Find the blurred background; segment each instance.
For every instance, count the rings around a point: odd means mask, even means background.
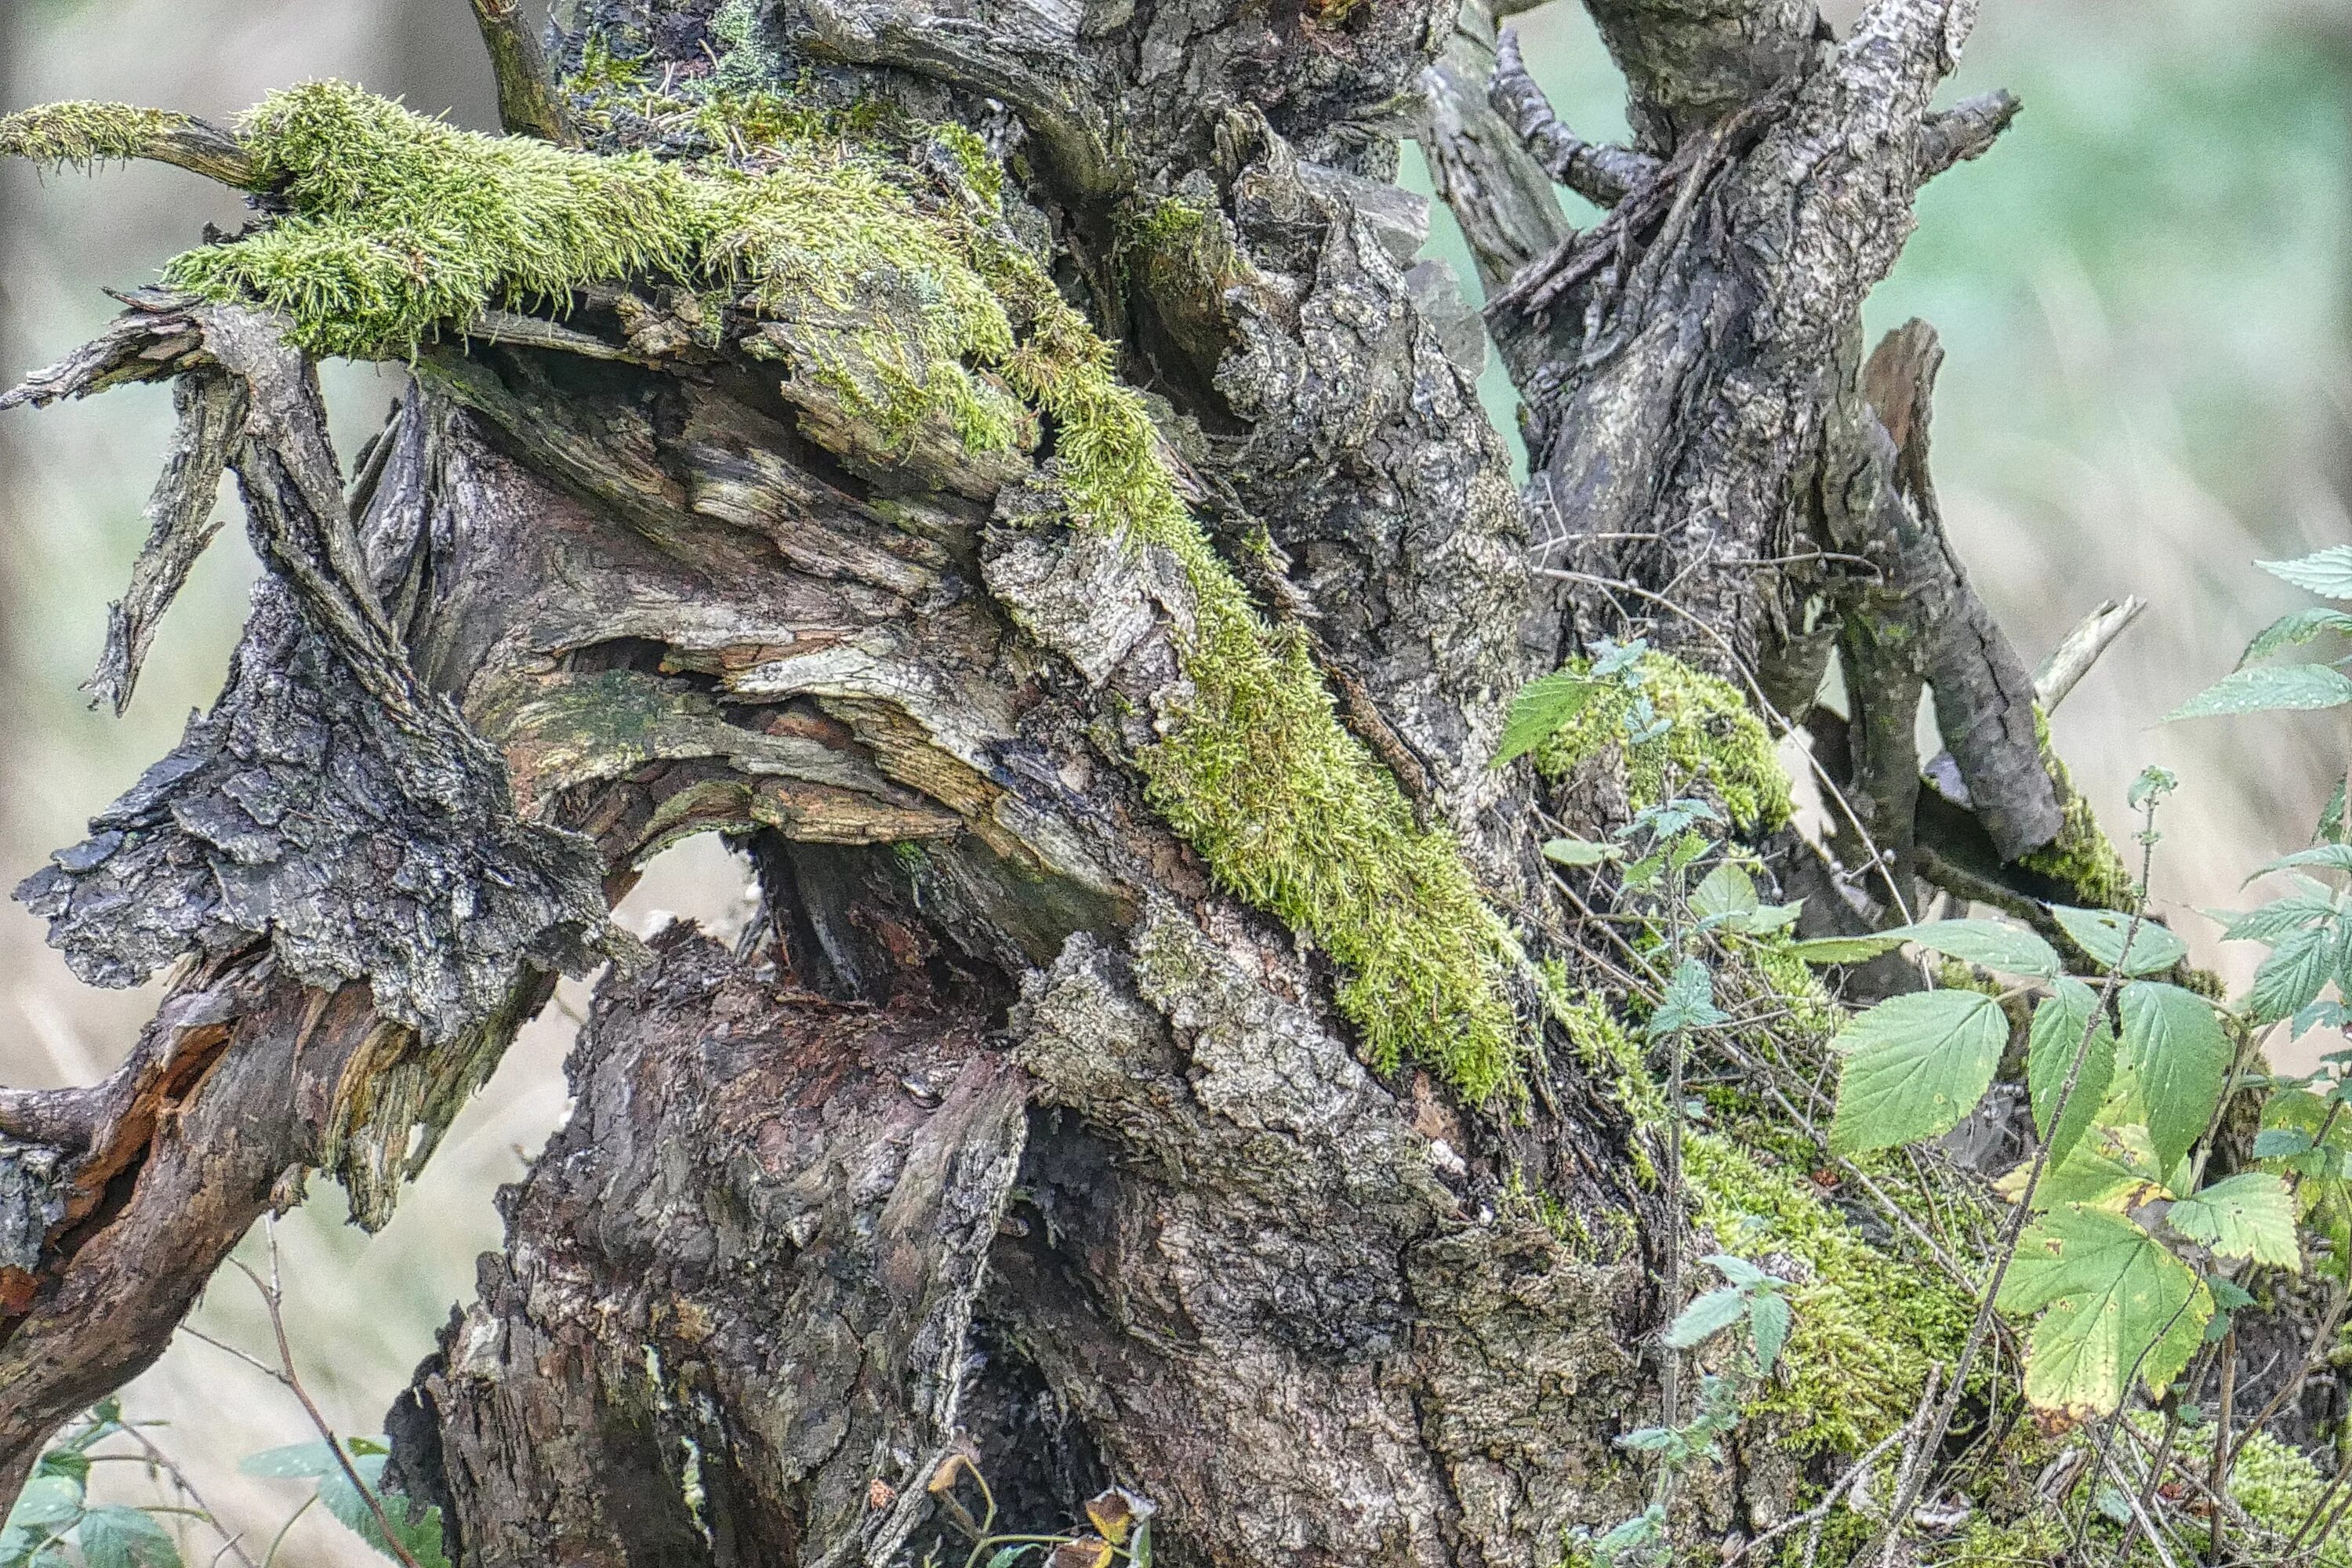
[[[2306,597],[2250,565],[2352,538],[2352,10],[2340,0],[1989,0],[1953,95],[2011,87],[2027,110],[1993,153],[1931,185],[1902,265],[1871,306],[1873,334],[1919,314],[1940,328],[1948,353],[1937,403],[1936,472],[1949,525],[1973,578],[2032,663],[2099,600],[2139,593],[2152,607],[2054,718],[2058,744],[2110,823],[2123,823],[2123,789],[2151,761],[2181,773],[2156,869],[2156,895],[2206,962],[2243,977],[2195,909],[2235,905],[2245,869],[2302,842],[2352,749],[2336,715],[2157,727],[2159,715],[2230,668],[2248,636]],[[78,695],[136,550],[170,413],[165,391],[126,388],[93,403],[0,418],[0,888],[31,869],[174,741],[188,712],[216,691],[255,570],[237,525],[226,529],[165,624],[129,716],[89,712]],[[0,110],[67,96],[120,98],[227,118],[278,84],[338,75],[480,128],[492,124],[490,88],[464,0],[0,0]],[[343,1432],[371,1433],[499,1236],[491,1193],[519,1173],[565,1110],[561,1063],[583,994],[568,982],[559,1005],[528,1031],[381,1236],[362,1237],[324,1188],[278,1228],[293,1332],[306,1382]],[[0,376],[55,359],[112,314],[100,286],[139,284],[211,222],[235,226],[240,204],[192,176],[143,164],[87,179],[0,166]],[[220,1514],[262,1546],[302,1498],[301,1484],[237,1476],[241,1455],[310,1436],[293,1400],[233,1356],[186,1337],[125,1395]],[[91,1081],[119,1060],[152,1009],[152,995],[81,988],[42,943],[40,924],[13,903],[0,909],[0,1082],[26,1086]],[[1530,63],[1565,116],[1588,138],[1622,133],[1620,88],[1580,8],[1558,0],[1518,19]],[[709,840],[665,856],[623,913],[640,931],[677,911],[721,923],[742,911],[741,872]],[[382,419],[397,372],[336,365],[327,384],[347,453]],[[267,1324],[241,1278],[224,1277],[194,1320],[208,1334],[259,1353]],[[288,1535],[280,1564],[381,1563],[316,1510]],[[131,1501],[152,1496],[130,1465],[100,1471]],[[1432,248],[1473,272],[1444,217]],[[1508,384],[1490,371],[1489,404],[1510,430]]]

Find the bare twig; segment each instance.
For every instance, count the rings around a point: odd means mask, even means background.
[[[1804,1512],[1794,1515],[1745,1542],[1722,1559],[1726,1568],[1799,1527],[1813,1525],[1824,1520],[1846,1492],[1867,1475],[1889,1448],[1905,1440],[1924,1415],[1937,1389],[1937,1368],[1931,1368],[1925,1397],[1912,1417],[1885,1435],[1862,1455],[1825,1489],[1820,1501]]]
[[[263,1300],[280,1357],[280,1365],[274,1369],[242,1352],[231,1351],[275,1379],[294,1394],[346,1478],[367,1505],[377,1522],[386,1550],[407,1568],[422,1568],[399,1538],[375,1490],[361,1478],[341,1440],[300,1380],[284,1320],[277,1249],[273,1232],[269,1242],[271,1278],[267,1281],[240,1259],[230,1260],[250,1280]],[[206,1339],[207,1342],[230,1350],[219,1341]]]
[[[145,1462],[168,1476],[173,1487],[193,1503],[197,1512],[223,1541],[221,1554],[232,1554],[247,1568],[256,1568],[252,1559],[242,1548],[239,1536],[228,1531],[178,1465],[140,1428],[130,1422],[120,1423],[119,1431],[140,1447]]]
[[[2045,714],[2054,710],[2105,652],[2145,611],[2147,601],[2130,595],[2121,601],[2105,601],[2080,621],[2033,672],[2035,700]]]

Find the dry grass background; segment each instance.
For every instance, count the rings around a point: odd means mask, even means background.
[[[2248,563],[2352,539],[2352,22],[2340,0],[1990,0],[1956,92],[2011,86],[2029,109],[1993,156],[1939,180],[1921,204],[1919,234],[1871,311],[1875,330],[1923,314],[1941,328],[1949,352],[1937,421],[1937,474],[1953,531],[1977,581],[2032,660],[2098,600],[2137,592],[2153,608],[2055,719],[2060,746],[2113,821],[2130,777],[2153,760],[2182,773],[2156,878],[2158,901],[2177,910],[2231,902],[2242,869],[2302,839],[2348,750],[2336,717],[2156,728],[2160,713],[2228,668],[2247,636],[2299,596]],[[216,690],[254,567],[232,527],[166,624],[133,711],[123,721],[84,710],[76,696],[135,547],[169,410],[165,393],[141,388],[84,406],[0,417],[0,883],[28,870],[174,740],[185,713]],[[461,0],[131,0],[105,5],[0,0],[0,109],[65,96],[118,96],[225,117],[285,81],[338,74],[485,125],[489,89]],[[567,983],[563,1005],[529,1029],[384,1233],[371,1239],[342,1224],[340,1199],[325,1190],[279,1227],[298,1351],[320,1402],[345,1431],[369,1432],[498,1237],[490,1192],[517,1174],[564,1111],[560,1061],[583,994]],[[209,221],[233,226],[239,205],[189,175],[142,166],[88,181],[0,170],[0,356],[8,374],[77,344],[110,313],[100,284],[136,284]],[[236,1527],[266,1540],[299,1492],[235,1474],[239,1455],[308,1436],[290,1399],[223,1353],[185,1338],[126,1395]],[[80,988],[40,942],[39,924],[13,904],[0,910],[0,1082],[89,1081],[120,1058],[152,999]],[[1519,22],[1554,99],[1588,136],[1622,127],[1617,87],[1580,10],[1560,0]],[[717,921],[740,910],[740,874],[708,842],[666,856],[625,911],[641,927],[664,907]],[[381,417],[394,373],[337,366],[329,382],[347,449]],[[209,1333],[259,1351],[264,1322],[240,1281],[222,1280],[195,1320]],[[282,1564],[381,1562],[315,1511],[289,1538]],[[2206,960],[2239,966],[2192,914],[2180,921]]]

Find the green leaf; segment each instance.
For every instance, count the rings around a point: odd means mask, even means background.
[[[2213,1303],[2199,1277],[2132,1219],[2078,1205],[2064,1205],[2042,1216],[2026,1231],[2000,1289],[1997,1305],[2015,1317],[2042,1313],[2029,1342],[2024,1389],[2035,1407],[2079,1419],[2112,1414],[2119,1407],[2135,1365],[2152,1394],[2161,1394],[2194,1354]]]
[[[1570,867],[1588,867],[1615,860],[1622,853],[1616,847],[1571,837],[1555,837],[1544,843],[1542,852],[1547,858],[1558,864]]]
[[[1024,1543],[1001,1548],[988,1559],[986,1568],[1012,1568],[1024,1555],[1043,1548],[1036,1543]]]
[[[1789,1302],[1776,1292],[1757,1296],[1750,1304],[1750,1327],[1759,1370],[1768,1375],[1778,1363],[1791,1327],[1792,1312]]]
[[[1883,933],[1885,937],[1902,939],[1940,954],[2007,973],[2046,978],[2054,977],[2063,972],[2056,952],[2037,934],[2022,928],[1990,920],[1958,919],[1899,927]]]
[[[2142,975],[2168,971],[2188,955],[2186,942],[2153,919],[2142,919],[2134,931],[2129,917],[2112,910],[2050,905],[2050,913],[2069,937],[2105,970],[2120,967],[2126,975]],[[2127,956],[2124,946],[2127,931],[2130,939]]]
[[[2317,927],[2293,931],[2282,938],[2259,965],[2246,1000],[2256,1023],[2267,1024],[2292,1016],[2315,999],[2335,972],[2338,950],[2338,934],[2332,927]]]
[[[2204,717],[2236,716],[2267,711],[2323,710],[2352,702],[2352,679],[2326,665],[2303,664],[2257,667],[2235,671],[2165,716],[2168,722]]]
[[[2308,926],[2315,921],[2333,918],[2336,912],[2333,900],[2322,896],[2297,894],[2284,896],[2247,912],[2208,911],[2226,924],[2221,940],[2272,942],[2289,932]]]
[[[26,1481],[6,1520],[6,1528],[60,1531],[82,1511],[85,1492],[79,1479],[52,1473],[35,1475]]]
[[[2241,667],[2285,647],[2304,644],[2329,632],[2352,633],[2352,615],[2328,607],[2315,606],[2291,612],[2268,626],[2252,640],[2239,660]]]
[[[182,1561],[174,1539],[152,1516],[137,1509],[112,1505],[91,1510],[83,1515],[76,1535],[87,1568],[182,1568]]]
[[[2063,978],[2034,1011],[2029,1034],[2028,1084],[2037,1134],[2050,1146],[2050,1162],[2063,1163],[2105,1100],[2113,1077],[2117,1040],[2111,1024],[2100,1014],[2098,994],[2078,979]],[[2085,1033],[2091,1038],[2062,1121],[2053,1126],[2057,1101],[2079,1050],[2084,1052]]]
[[[384,1491],[381,1481],[389,1447],[381,1439],[351,1439],[348,1445],[353,1451],[352,1467],[383,1508],[394,1534],[420,1568],[447,1568],[439,1508],[420,1505],[400,1493]],[[320,1479],[317,1498],[333,1516],[384,1555],[392,1557],[374,1510],[340,1467]]]
[[[1522,688],[1510,705],[1499,747],[1490,765],[1499,768],[1541,745],[1581,711],[1602,689],[1600,683],[1564,669],[1534,679]]]
[[[1749,914],[1758,910],[1761,901],[1752,879],[1738,867],[1726,863],[1714,868],[1692,891],[1689,900],[1692,910],[1704,920]]]
[[[2293,1194],[2280,1176],[2265,1173],[2243,1173],[2218,1182],[2171,1205],[2166,1221],[2180,1234],[2200,1243],[2221,1257],[2247,1259],[2299,1272],[2301,1260]]]
[[[2303,867],[2310,867],[2340,871],[2352,870],[2352,844],[2330,843],[2317,846],[2277,858],[2258,868],[2245,879],[2249,883],[2261,877],[2279,870]]]
[[[1713,1002],[1712,975],[1705,964],[1693,957],[1683,960],[1669,981],[1664,999],[1648,1021],[1647,1035],[1654,1040],[1680,1029],[1709,1026],[1726,1021],[1727,1016]]]
[[[2159,1167],[2169,1169],[2204,1132],[2221,1093],[2231,1058],[2231,1046],[2210,1003],[2192,993],[2168,984],[2135,980],[2123,987],[2120,999],[2123,1046],[2138,1079],[2147,1114],[2147,1124]]]
[[[252,1454],[240,1460],[237,1468],[244,1475],[265,1478],[317,1478],[334,1472],[340,1468],[333,1449],[322,1440],[272,1448]]]
[[[2316,1147],[2309,1131],[2292,1128],[2270,1128],[2258,1132],[2251,1151],[2255,1159],[2291,1159],[2309,1152]]]
[[[2257,561],[2255,565],[2277,577],[2329,599],[2352,600],[2352,545],[2329,547],[2294,560],[2275,562]]]
[[[1664,1344],[1675,1349],[1692,1349],[1746,1316],[1748,1299],[1739,1289],[1727,1287],[1700,1296],[1681,1311],[1664,1334]]]
[[[1900,945],[1897,939],[1874,935],[1863,937],[1837,937],[1811,939],[1790,942],[1787,952],[1806,963],[1819,964],[1862,963],[1878,956]]]
[[[1850,1153],[1916,1142],[1947,1132],[1982,1099],[2007,1043],[2010,1026],[1995,1000],[1974,991],[1946,990],[1897,995],[1853,1019],[1832,1045],[1843,1058],[1831,1139],[1833,1152]]]
[[[1719,1253],[1709,1256],[1704,1260],[1722,1273],[1729,1283],[1742,1287],[1755,1287],[1773,1278],[1751,1262],[1735,1255]]]

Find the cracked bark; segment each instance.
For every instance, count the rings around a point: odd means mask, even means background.
[[[562,965],[617,954],[570,1066],[580,1111],[505,1204],[510,1237],[394,1414],[394,1481],[440,1508],[456,1563],[891,1564],[953,1542],[928,1485],[947,1453],[975,1458],[1013,1528],[1056,1529],[1108,1482],[1150,1497],[1172,1563],[1549,1565],[1567,1531],[1634,1512],[1643,1485],[1612,1444],[1653,1402],[1661,1210],[1641,1129],[1551,1026],[1522,1108],[1462,1106],[1425,1073],[1370,1071],[1332,1005],[1333,965],[1226,894],[1156,814],[1132,761],[1179,678],[1194,600],[1169,554],[1064,527],[1038,452],[973,454],[932,431],[893,444],[808,364],[823,322],[778,319],[698,335],[689,301],[636,280],[585,293],[562,321],[494,310],[423,350],[395,417],[340,480],[307,367],[256,313],[152,294],[26,396],[176,377],[184,423],[95,689],[127,700],[150,627],[201,541],[194,489],[233,467],[270,572],[226,692],[173,755],[26,888],[88,978],[120,984],[194,955],[130,1064],[96,1089],[0,1097],[0,1481],[14,1481],[58,1420],[146,1363],[243,1228],[327,1168],[374,1224]],[[1969,22],[1965,6],[1885,0],[1833,47],[1804,4],[1593,4],[1629,79],[1641,147],[1603,161],[1623,198],[1589,234],[1570,232],[1528,145],[1563,146],[1523,97],[1507,120],[1486,94],[1492,17],[1424,2],[1234,12],[1217,4],[947,6],[811,0],[757,8],[781,80],[981,127],[1017,176],[1010,222],[1041,237],[1154,405],[1194,508],[1268,617],[1298,630],[1354,731],[1463,851],[1530,951],[1599,984],[1542,875],[1535,781],[1486,765],[1512,691],[1595,634],[1627,630],[1601,579],[1677,600],[1648,630],[1700,664],[1737,663],[1804,720],[1825,650],[1906,571],[1936,588],[1917,675],[1946,697],[1951,751],[2001,852],[2041,843],[2051,793],[2017,674],[1937,531],[1923,445],[1864,397],[1857,311],[1898,248],[1918,179],[1989,142],[1999,113],[1927,114]],[[1538,475],[1523,502],[1480,407],[1451,284],[1414,261],[1429,215],[1388,182],[1419,83],[1432,86],[1431,158],[1499,295],[1489,319],[1528,407]],[[601,921],[646,855],[694,831],[735,834],[757,862],[766,914],[737,952],[681,931],[634,953]],[[609,47],[689,73],[715,58],[704,0],[603,0],[580,17]],[[1679,1528],[1699,1540],[1787,1507],[1789,1467],[1755,1465],[1694,1491]],[[232,137],[185,125],[157,153],[247,184],[258,176]],[[1892,820],[1918,792],[1918,757],[1893,745],[1854,773]],[[1528,520],[1580,577],[1529,577]],[[1171,200],[1201,216],[1180,235],[1139,220]]]

